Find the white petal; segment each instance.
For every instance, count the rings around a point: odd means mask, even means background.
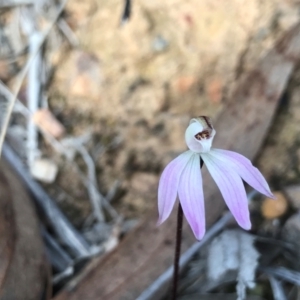
[[[158,192],[158,203],[159,217],[158,224],[163,223],[169,216],[175,203],[179,184],[180,178],[183,170],[186,166],[188,162],[193,154],[194,153],[190,151],[186,151],[173,160],[167,165],[162,174],[160,178]]]
[[[211,175],[217,184],[226,203],[239,225],[243,228],[247,230],[251,228],[251,224],[249,215],[249,211],[247,197],[243,183],[240,177],[236,171],[231,166],[220,160],[216,160],[212,154],[208,153],[200,154],[203,160]]]
[[[203,192],[201,171],[200,166],[200,157],[198,154],[194,154],[183,171],[181,175],[180,183],[178,189],[179,199],[183,209],[184,214],[194,233],[195,237],[199,240],[204,236],[205,230],[205,222],[204,199]]]

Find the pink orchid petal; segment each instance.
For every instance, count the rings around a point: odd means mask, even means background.
[[[274,196],[271,192],[268,184],[265,179],[261,173],[257,168],[252,165],[251,161],[242,155],[232,151],[217,149],[213,149],[209,152],[213,157],[223,161],[229,165],[236,170],[236,171],[242,179],[255,189],[261,193],[267,196],[267,197],[274,198]]]
[[[200,166],[200,156],[195,153],[189,161],[186,167],[182,172],[179,186],[178,191],[179,199],[183,209],[184,214],[194,233],[195,237],[199,240],[204,236],[205,230],[205,221],[204,200],[201,171]]]
[[[194,153],[190,151],[186,151],[173,160],[167,165],[162,174],[160,178],[158,190],[158,204],[159,216],[158,225],[162,224],[169,216],[171,212],[175,202],[177,194],[180,178],[183,170]]]
[[[235,169],[234,169],[223,160],[216,160],[214,156],[210,153],[206,153],[204,154],[200,154],[208,170],[216,183],[217,184],[226,203],[239,225],[243,228],[247,230],[251,229],[251,224],[249,214],[248,204],[247,197],[243,183],[240,177]]]

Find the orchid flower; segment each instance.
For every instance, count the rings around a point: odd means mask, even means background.
[[[199,240],[204,236],[205,230],[205,222],[204,199],[200,163],[202,159],[212,177],[218,186],[223,197],[228,207],[239,225],[248,231],[251,227],[246,191],[243,184],[242,179],[259,192],[271,198],[274,198],[266,181],[258,169],[253,166],[250,160],[236,152],[225,150],[211,148],[212,142],[216,133],[209,118],[202,116],[191,120],[185,132],[185,140],[189,150],[181,154],[167,165],[162,174],[159,183],[158,194],[159,224],[163,223],[170,215],[178,194],[180,203],[182,207],[184,214],[196,238]]]

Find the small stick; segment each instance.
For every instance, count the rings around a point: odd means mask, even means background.
[[[300,285],[300,272],[299,272],[285,268],[286,267],[260,267],[259,270],[277,278],[279,278],[283,280],[291,283],[296,285]]]
[[[41,91],[40,72],[41,68],[42,56],[41,51],[38,51],[29,69],[28,75],[27,96],[28,108],[30,112],[34,114],[37,110],[39,106]],[[30,169],[35,160],[39,155],[38,144],[38,131],[36,126],[32,118],[29,117],[27,127],[27,162]],[[29,37],[30,51],[31,56],[35,53],[36,49],[41,37],[39,31],[33,31]]]
[[[179,274],[179,265],[181,246],[182,233],[183,217],[183,212],[181,204],[179,203],[178,207],[177,222],[176,242],[175,250],[174,267],[173,283],[172,298],[174,300],[176,300],[177,296],[177,290]]]
[[[108,192],[105,197],[109,203],[110,203],[115,196],[117,191],[120,186],[120,182],[121,181],[117,180],[113,183],[113,185]]]
[[[58,243],[46,229],[43,225],[42,227],[42,233],[46,248],[46,252],[49,260],[54,269],[59,272],[63,272],[73,265],[74,262],[68,254]]]
[[[104,222],[105,220],[104,215],[102,209],[102,200],[103,198],[98,191],[95,170],[95,166],[93,161],[91,157],[86,149],[83,145],[76,145],[76,149],[78,150],[81,155],[87,166],[88,172],[88,179],[86,183],[89,195],[91,202],[93,208],[94,214],[98,222]]]
[[[130,19],[131,13],[131,0],[123,0],[125,1],[124,5],[124,9],[121,19],[121,25],[123,25]]]
[[[75,48],[79,46],[79,42],[75,34],[70,27],[67,22],[63,19],[59,19],[58,22],[58,26],[61,31],[66,37],[71,45],[71,46]]]
[[[14,111],[15,112],[22,114],[24,117],[28,118],[31,117],[31,114],[28,108],[17,98],[15,104],[14,109],[13,107]],[[7,102],[9,102],[9,100],[13,95],[13,94],[7,86],[0,80],[0,95],[1,95],[6,98]]]
[[[34,0],[2,0],[0,3],[0,8],[6,8],[16,6],[26,5],[30,5],[34,4]]]
[[[274,299],[275,300],[287,300],[287,298],[284,291],[283,287],[280,281],[275,278],[274,276],[270,275],[268,277],[272,288]]]

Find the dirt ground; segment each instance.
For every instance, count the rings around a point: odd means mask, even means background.
[[[106,194],[117,179],[122,184],[111,203],[127,218],[140,218],[152,207],[156,205],[156,192],[159,175],[166,163],[184,149],[184,131],[190,118],[196,115],[210,115],[215,120],[227,101],[235,101],[230,97],[240,75],[251,69],[272,46],[275,39],[299,20],[299,14],[294,11],[300,4],[282,1],[246,1],[221,1],[150,1],[133,2],[131,19],[125,25],[120,22],[123,6],[121,1],[74,1],[67,4],[67,20],[77,37],[80,46],[74,48],[64,42],[51,59],[55,66],[52,84],[49,88],[49,102],[51,111],[65,127],[67,135],[78,136],[90,131],[92,136],[87,145],[96,165],[98,182],[102,193]],[[258,161],[258,166],[277,190],[283,184],[296,182],[299,178],[299,129],[297,125],[300,114],[298,106],[298,72],[296,72],[288,88]],[[90,212],[90,206],[87,193],[76,172],[45,144],[45,153],[55,159],[59,166],[59,174],[55,184],[46,187],[79,228]],[[83,166],[81,159],[76,157],[76,164]]]

